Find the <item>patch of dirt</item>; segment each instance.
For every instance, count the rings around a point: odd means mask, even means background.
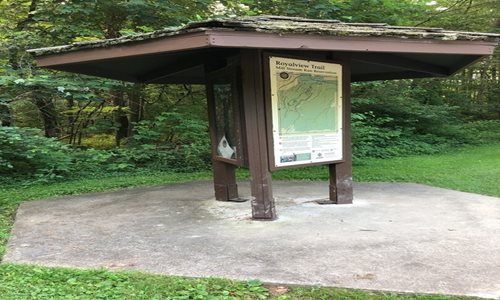
[[[284,286],[265,286],[268,288],[270,296],[278,296],[286,294],[289,290],[288,287]]]

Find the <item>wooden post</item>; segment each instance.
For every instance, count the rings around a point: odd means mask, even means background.
[[[208,114],[212,154],[212,166],[214,186],[215,196],[216,200],[221,201],[240,201],[238,194],[238,190],[236,182],[236,174],[235,172],[236,166],[219,160],[215,159],[217,153],[216,149],[218,142],[216,134],[215,107],[215,102],[213,88],[211,80],[207,80],[206,92],[207,98]],[[216,65],[217,61],[212,65],[207,65],[205,70],[215,70],[223,64]]]
[[[243,95],[243,104],[248,152],[248,165],[250,173],[252,204],[252,215],[253,219],[267,220],[272,220],[276,218],[276,214],[274,200],[272,193],[272,178],[269,169],[269,164],[265,109],[265,103],[263,79],[263,69],[262,54],[261,50],[251,49],[241,49],[241,59]]]
[[[236,182],[235,166],[227,163],[216,160],[213,160],[213,172],[214,184],[215,196],[216,200],[223,201],[240,201],[238,195],[238,190]]]
[[[332,164],[329,165],[329,198],[332,204],[352,204],[353,200],[352,173],[352,160],[351,137],[351,115],[350,82],[350,60],[345,60],[342,64],[342,91],[343,89],[342,106],[343,111],[342,114],[343,142],[343,157],[344,161],[342,163]]]

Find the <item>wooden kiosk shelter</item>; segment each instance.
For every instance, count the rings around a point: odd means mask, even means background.
[[[219,19],[190,23],[184,27],[125,37],[30,50],[42,67],[133,82],[150,83],[206,84],[212,145],[215,198],[224,202],[239,198],[234,169],[239,165],[250,169],[253,219],[271,220],[276,218],[271,176],[272,170],[316,164],[327,164],[329,168],[329,203],[347,204],[353,201],[350,118],[350,82],[363,81],[448,76],[486,56],[492,54],[500,36],[496,34],[451,31],[435,28],[389,26],[384,24],[346,23],[334,20],[320,20],[275,16],[257,16]]]

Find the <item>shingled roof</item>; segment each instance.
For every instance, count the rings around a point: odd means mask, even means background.
[[[342,56],[350,60],[351,81],[356,81],[447,76],[484,57],[492,54],[500,39],[500,34],[450,31],[438,28],[407,27],[395,26],[379,23],[346,23],[335,20],[322,20],[275,16],[254,16],[216,19],[190,23],[182,27],[165,29],[149,33],[126,36],[120,38],[76,43],[68,45],[29,50],[36,57],[38,66],[53,69],[140,83],[206,83],[205,68],[208,64],[223,63],[230,58],[237,58],[244,49],[253,49],[269,53],[307,57],[311,59],[331,59]]]
[[[382,37],[402,39],[427,39],[447,41],[475,41],[498,42],[500,34],[456,31],[451,31],[440,28],[393,26],[383,23],[347,23],[336,20],[324,20],[277,16],[264,15],[260,16],[235,17],[220,19],[213,19],[197,22],[192,22],[182,27],[168,28],[144,34],[129,35],[114,39],[100,40],[74,43],[67,45],[27,50],[36,56],[60,53],[93,48],[104,48],[123,44],[155,39],[211,30],[234,32],[251,32],[270,33],[284,35],[302,34],[315,36],[350,37]]]

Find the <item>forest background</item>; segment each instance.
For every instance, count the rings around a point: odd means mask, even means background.
[[[183,0],[163,1],[141,0],[0,0],[0,183],[18,181],[26,185],[82,177],[91,177],[157,171],[188,172],[211,167],[205,92],[204,85],[152,85],[134,84],[37,68],[26,49],[142,33],[203,19],[226,16],[269,14],[340,20],[347,22],[374,22],[395,25],[435,27],[465,31],[500,32],[500,0],[273,0],[214,1],[208,0]],[[465,145],[494,143],[500,141],[500,52],[498,48],[494,55],[448,78],[369,82],[353,84],[353,152],[355,164],[362,164],[365,158],[439,153]]]

